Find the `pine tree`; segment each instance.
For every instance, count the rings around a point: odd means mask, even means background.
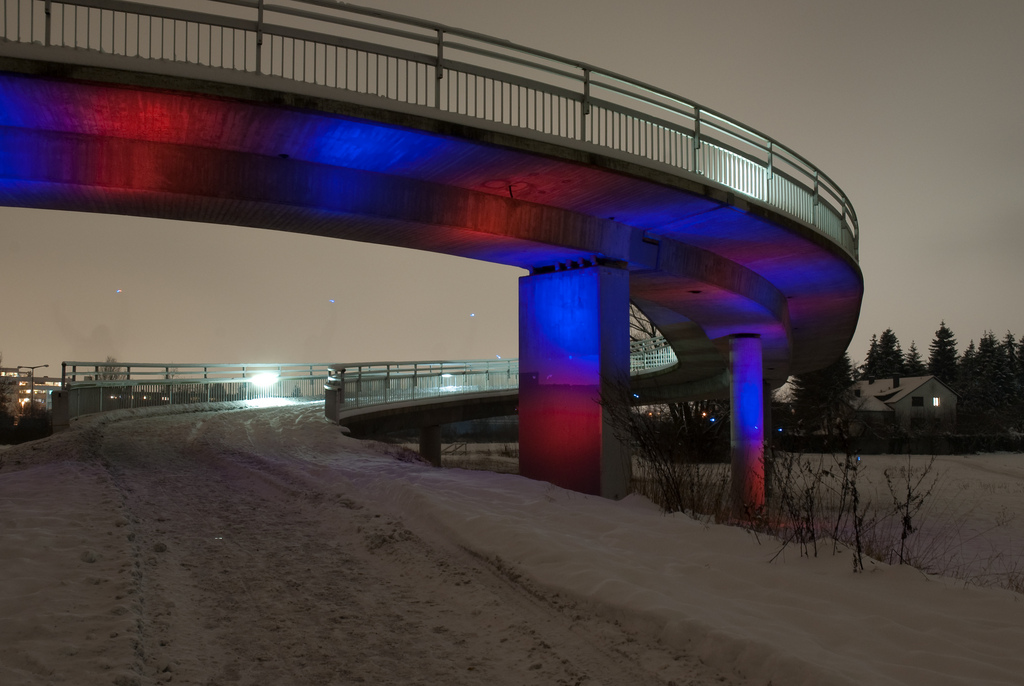
[[[960,396],[960,401],[958,405],[958,420],[959,430],[968,433],[973,433],[981,430],[985,417],[981,407],[980,379],[978,357],[978,350],[972,338],[958,362],[956,384],[956,389]]]
[[[1012,355],[1016,372],[1014,387],[1015,391],[1015,398],[1009,414],[1008,428],[1024,434],[1024,339],[1017,342],[1015,354]],[[1004,340],[1004,345],[1010,347],[1013,336],[1009,332]]]
[[[865,368],[865,375],[875,378],[885,378],[904,374],[904,356],[897,337],[891,328],[887,328],[877,339],[874,364],[866,363]]]
[[[1008,330],[1000,345],[1002,355],[1005,361],[1008,388],[1007,393],[1009,402],[1014,405],[1018,405],[1024,398],[1024,370],[1016,337]]]
[[[878,378],[877,370],[880,365],[880,356],[877,335],[872,334],[866,359],[862,369],[861,378]]]
[[[853,367],[848,355],[845,353],[840,359],[824,369],[792,377],[793,395],[793,409],[798,423],[806,434],[822,432],[830,439],[842,438],[846,435],[842,425],[852,412],[850,402],[853,380]]]
[[[935,337],[930,346],[930,354],[928,364],[928,371],[946,384],[952,386],[956,383],[957,377],[958,356],[956,347],[957,342],[953,333],[942,320],[939,328],[935,333]]]
[[[977,359],[978,389],[986,406],[991,409],[997,409],[1005,406],[1007,398],[1007,391],[1011,381],[1007,358],[1003,349],[992,331],[986,331],[979,341]]]
[[[927,374],[927,369],[917,349],[914,341],[912,341],[904,360],[904,366],[903,373],[907,376],[911,377],[918,376],[922,376]]]
[[[975,379],[977,366],[977,348],[972,338],[958,362],[957,377],[957,383],[965,387],[972,385]]]
[[[13,381],[7,377],[0,376],[0,424],[2,424],[2,416],[13,415],[14,411],[9,411],[8,405],[11,404],[15,396],[15,387]],[[0,352],[0,367],[2,367],[3,357]]]

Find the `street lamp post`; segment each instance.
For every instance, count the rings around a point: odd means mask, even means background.
[[[19,373],[23,369],[28,369],[30,374],[30,386],[29,409],[31,414],[34,410],[34,370],[38,368],[48,368],[49,364],[30,366],[18,366]]]

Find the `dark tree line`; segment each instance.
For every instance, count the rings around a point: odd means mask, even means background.
[[[991,331],[986,331],[977,342],[972,339],[962,353],[958,353],[958,343],[953,331],[942,321],[929,346],[927,361],[923,360],[913,341],[905,352],[892,328],[872,336],[865,362],[856,369],[846,355],[827,369],[794,378],[793,410],[805,426],[829,436],[849,401],[847,394],[855,378],[872,379],[934,375],[959,395],[957,429],[958,433],[1024,433],[1024,344],[1011,331],[999,338]]]

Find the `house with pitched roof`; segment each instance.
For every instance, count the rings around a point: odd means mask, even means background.
[[[910,433],[921,432],[938,433],[955,431],[958,394],[935,376],[928,376],[905,377],[895,376],[891,378],[877,379],[870,378],[856,382],[852,388],[852,405],[859,421],[865,428],[898,427]]]

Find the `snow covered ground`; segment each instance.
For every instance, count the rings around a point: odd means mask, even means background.
[[[637,496],[613,503],[507,474],[431,468],[394,449],[348,439],[323,420],[319,403],[253,409],[223,405],[165,411],[122,412],[81,420],[67,433],[0,452],[0,680],[1,684],[496,684],[773,684],[1024,684],[1024,604],[1020,595],[876,563],[855,575],[850,553],[803,558],[792,548],[772,562],[779,544],[735,528],[704,525],[681,515],[666,516]],[[997,545],[1018,549],[1024,527],[1024,456],[942,458],[937,464],[945,473],[935,500],[959,528],[966,561],[981,559],[976,529]],[[907,458],[864,457],[871,471]]]

